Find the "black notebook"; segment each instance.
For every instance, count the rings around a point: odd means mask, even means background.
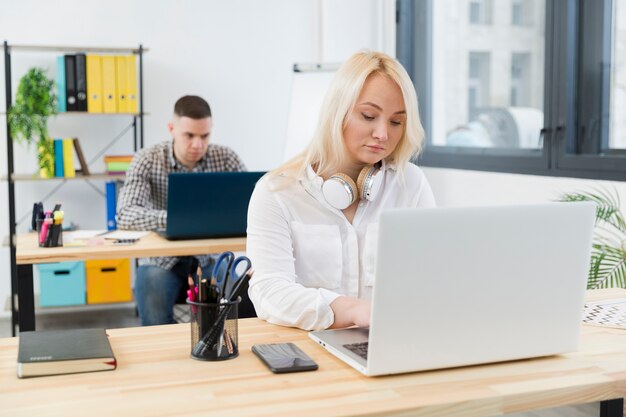
[[[70,330],[56,330],[20,332],[17,374],[19,378],[40,376],[111,370],[116,369],[116,360],[114,356],[107,336],[104,329],[74,329]]]

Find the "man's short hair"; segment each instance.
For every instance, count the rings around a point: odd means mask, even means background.
[[[209,104],[202,98],[198,96],[187,95],[182,97],[175,103],[174,110],[174,114],[180,117],[188,117],[194,119],[202,119],[211,117],[211,110]]]

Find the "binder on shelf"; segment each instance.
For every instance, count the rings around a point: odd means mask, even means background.
[[[75,173],[74,161],[73,154],[74,150],[73,139],[71,138],[66,138],[62,140],[63,144],[63,151],[64,173],[65,178],[72,178],[76,176]]]
[[[102,80],[103,102],[103,113],[117,113],[117,97],[116,99],[117,90],[116,71],[115,56],[109,55],[101,55],[102,65]]]
[[[64,177],[64,170],[63,147],[63,143],[62,139],[54,139],[54,159],[55,163],[54,174],[55,177]]]
[[[137,80],[137,71],[136,56],[133,54],[126,56],[126,68],[127,76],[126,80],[127,84],[127,108],[129,113],[138,113],[138,103]]]
[[[117,190],[117,186],[115,181],[107,181],[105,185],[106,204],[107,224],[107,230],[117,230],[116,219],[116,208]]]
[[[76,77],[76,101],[77,99],[76,110],[79,111],[87,111],[87,101],[86,58],[85,54],[80,53],[75,55],[75,59],[76,71],[75,75]]]
[[[80,166],[80,170],[77,170],[77,172],[81,172],[83,176],[87,176],[90,175],[90,172],[79,142],[79,138],[73,138],[73,143]]]
[[[87,80],[87,111],[91,113],[103,113],[102,81],[102,71],[101,56],[97,55],[90,55],[92,54],[86,56]]]
[[[115,56],[116,70],[117,92],[116,96],[117,100],[117,111],[120,113],[128,113],[127,83],[126,57],[123,55],[117,55],[119,56]]]
[[[66,112],[66,95],[65,72],[65,60],[64,56],[58,56],[56,64],[56,72],[57,94],[57,109],[59,113]]]
[[[76,74],[75,55],[64,55],[65,65],[65,75],[66,97],[66,111],[77,111],[76,86]]]

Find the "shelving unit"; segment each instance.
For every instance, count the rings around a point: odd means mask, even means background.
[[[142,148],[144,144],[143,105],[143,54],[148,51],[140,44],[138,48],[118,47],[95,47],[51,45],[11,45],[4,41],[4,47],[6,107],[7,111],[12,105],[12,82],[11,65],[12,53],[25,52],[60,53],[98,53],[133,54],[137,55],[138,69],[138,113],[111,113],[103,114],[83,112],[68,112],[60,113],[59,116],[68,117],[104,117],[121,116],[132,117],[133,144],[134,152]],[[58,178],[42,179],[31,175],[15,174],[14,169],[14,159],[13,140],[11,136],[7,118],[6,117],[7,129],[6,139],[7,145],[7,174],[1,179],[7,181],[8,189],[9,223],[9,234],[11,285],[12,333],[15,337],[15,329],[17,324],[16,315],[16,301],[18,278],[18,271],[16,263],[16,233],[15,192],[15,181],[63,181],[58,187],[67,181],[98,179],[114,179],[119,180],[124,179],[123,175],[111,175],[100,173],[85,176],[78,174],[73,178]]]

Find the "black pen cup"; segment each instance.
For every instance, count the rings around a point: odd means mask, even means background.
[[[56,247],[63,246],[62,231],[62,223],[54,224],[54,219],[36,219],[36,230],[38,243],[39,247]]]
[[[191,311],[191,357],[198,360],[213,361],[218,361],[236,358],[238,354],[238,306],[241,301],[240,296],[236,300],[217,303],[201,303],[187,300]]]

